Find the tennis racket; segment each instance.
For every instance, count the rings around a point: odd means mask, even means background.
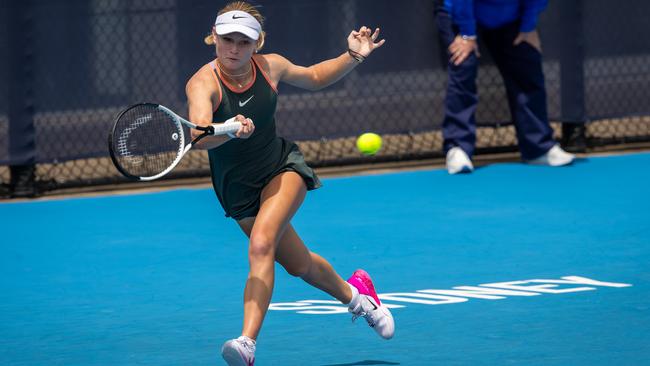
[[[173,170],[187,152],[199,141],[207,136],[229,134],[231,135],[241,127],[241,122],[235,122],[234,117],[222,124],[215,124],[205,127],[197,125],[184,119],[169,109],[161,105],[150,103],[141,103],[129,107],[120,113],[117,117],[108,138],[109,149],[111,158],[118,171],[128,178],[140,181],[149,181],[161,178]],[[190,141],[190,129],[204,131],[201,135]]]

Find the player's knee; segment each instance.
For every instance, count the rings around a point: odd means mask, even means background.
[[[275,246],[273,238],[267,235],[261,234],[254,234],[250,236],[249,249],[249,257],[253,260],[259,258],[266,258],[270,257],[273,258]]]

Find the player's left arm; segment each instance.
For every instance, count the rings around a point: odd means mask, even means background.
[[[348,48],[351,52],[347,50],[338,57],[321,62],[308,67],[300,66],[294,64],[290,61],[282,56],[276,54],[272,55],[267,55],[271,70],[271,77],[278,81],[282,81],[294,86],[309,90],[318,90],[326,87],[338,81],[372,53],[375,49],[381,47],[385,42],[384,38],[376,42],[380,31],[378,27],[374,32],[369,28],[364,26],[357,31],[352,31],[347,38],[348,44]]]

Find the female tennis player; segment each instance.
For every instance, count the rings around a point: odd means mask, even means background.
[[[349,49],[339,56],[308,67],[297,66],[279,54],[258,54],[264,43],[263,18],[256,8],[245,2],[237,1],[229,4],[219,11],[212,32],[204,41],[216,48],[216,59],[200,68],[186,84],[190,120],[200,126],[223,122],[233,117],[243,124],[236,134],[229,136],[212,136],[204,139],[196,146],[208,150],[214,190],[228,217],[234,218],[249,239],[248,254],[250,269],[244,292],[244,318],[241,336],[224,343],[221,354],[229,365],[253,365],[257,337],[270,302],[274,284],[274,261],[279,262],[289,273],[326,292],[348,306],[354,320],[362,315],[381,337],[388,339],[394,334],[394,322],[390,311],[380,302],[370,278],[364,270],[358,270],[345,282],[327,261],[307,248],[292,226],[290,220],[302,203],[307,191],[322,186],[315,173],[306,163],[296,144],[276,135],[275,116],[278,83],[282,82],[309,90],[318,90],[336,82],[357,66],[385,41],[377,41],[379,29],[373,31],[365,26],[351,32],[347,39]]]

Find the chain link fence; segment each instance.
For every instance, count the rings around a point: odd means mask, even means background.
[[[107,137],[113,118],[126,106],[143,100],[162,104],[186,116],[185,82],[201,66],[214,58],[214,49],[203,44],[219,8],[226,4],[207,0],[23,0],[0,0],[0,54],[12,56],[0,58],[0,181],[7,196],[13,174],[24,174],[24,167],[39,193],[65,188],[125,183],[108,159]],[[446,79],[446,62],[442,56],[433,17],[433,0],[411,0],[406,2],[358,0],[271,0],[256,2],[266,18],[267,43],[263,52],[277,52],[303,66],[340,55],[346,48],[346,38],[351,29],[364,25],[381,27],[388,43],[342,81],[321,91],[309,92],[281,85],[277,114],[278,134],[298,142],[309,163],[316,167],[442,157],[441,128]],[[558,138],[571,145],[573,135],[583,141],[574,149],[590,149],[608,144],[650,141],[650,38],[642,36],[650,30],[650,4],[642,0],[551,1],[540,20],[549,113]],[[477,153],[516,151],[517,142],[500,76],[485,52],[478,78],[480,101],[476,115],[478,124]],[[209,172],[205,151],[193,151],[167,179],[207,176]],[[355,136],[367,130],[383,134],[385,145],[377,156],[364,157],[354,148]],[[33,146],[32,154],[22,154],[26,146]]]
[[[0,2],[0,55],[4,55],[0,58],[0,160],[1,164],[9,164],[9,122],[8,118],[9,100],[8,102],[9,91],[8,72],[9,74],[8,57],[3,57],[9,53],[8,36],[8,27],[7,23],[9,11],[6,1]],[[0,165],[0,196],[5,196],[9,194],[8,180],[9,176],[9,171],[8,167]]]

